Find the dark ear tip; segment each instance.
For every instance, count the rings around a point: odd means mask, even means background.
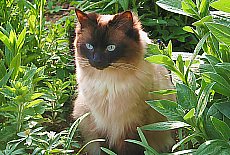
[[[122,15],[130,19],[133,18],[133,14],[132,11],[128,10],[124,12],[123,11]]]
[[[76,15],[80,13],[84,13],[82,11],[77,8],[75,8],[75,11]]]

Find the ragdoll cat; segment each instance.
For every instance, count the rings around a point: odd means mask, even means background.
[[[143,148],[133,144],[123,141],[126,139],[138,139],[137,128],[144,125],[162,121],[166,121],[166,118],[147,105],[144,101],[152,99],[165,99],[176,100],[173,95],[166,96],[152,95],[148,93],[150,91],[173,88],[172,84],[168,75],[168,71],[163,66],[151,64],[144,60],[144,56],[146,45],[148,38],[146,33],[142,31],[141,25],[136,16],[132,12],[128,11],[114,15],[101,15],[94,13],[87,14],[77,9],[76,13],[79,23],[76,28],[76,36],[74,44],[75,50],[78,90],[78,97],[74,104],[73,116],[77,118],[89,111],[90,115],[84,119],[80,126],[80,130],[85,141],[87,142],[94,139],[102,138],[107,141],[104,143],[92,143],[87,147],[87,151],[90,155],[101,154],[100,150],[100,146],[104,146],[111,149],[120,155],[139,155],[143,154]],[[154,132],[146,131],[144,133],[150,146],[160,152],[169,151],[174,142],[170,132]]]

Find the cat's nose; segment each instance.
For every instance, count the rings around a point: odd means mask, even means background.
[[[98,64],[100,64],[102,62],[102,58],[101,54],[97,53],[94,53],[93,57],[93,61]]]

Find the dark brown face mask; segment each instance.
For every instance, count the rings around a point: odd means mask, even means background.
[[[101,16],[97,14],[93,13],[88,14],[84,13],[77,9],[76,13],[78,20],[80,24],[80,28],[78,32],[78,39],[77,44],[78,42],[77,50],[83,58],[87,58],[91,66],[101,70],[108,67],[110,64],[115,62],[121,58],[123,58],[127,55],[126,51],[132,51],[129,46],[130,46],[129,40],[135,41],[139,41],[139,35],[138,30],[133,28],[133,20],[132,13],[129,11],[119,14],[113,16],[109,21],[103,22],[99,20]],[[119,36],[118,33],[123,35]]]

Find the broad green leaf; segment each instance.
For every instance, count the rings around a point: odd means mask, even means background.
[[[144,144],[148,145],[148,143],[143,133],[139,127],[137,127],[138,134],[141,140]]]
[[[17,37],[15,31],[13,30],[10,31],[9,40],[10,41],[13,51],[14,55],[18,54],[16,52],[17,47],[16,46]]]
[[[110,150],[106,148],[102,147],[101,148],[100,146],[101,150],[110,155],[117,155],[117,154]]]
[[[170,40],[167,47],[167,53],[168,51],[167,55],[171,58],[172,56],[172,41]]]
[[[194,26],[201,27],[201,26],[205,26],[205,22],[212,22],[213,20],[212,16],[206,16],[204,17],[198,21],[197,21],[191,24]]]
[[[139,145],[143,147],[147,150],[149,151],[154,155],[158,155],[160,154],[148,145],[146,145],[139,141],[135,140],[128,139],[124,141],[132,143]]]
[[[213,17],[214,22],[217,23],[227,26],[230,26],[230,13],[219,11],[210,11],[210,13]]]
[[[194,33],[194,29],[190,26],[185,26],[184,25],[183,30],[187,32]]]
[[[204,17],[208,15],[209,13],[209,0],[201,0],[201,3],[199,9],[199,13],[201,17]]]
[[[155,44],[148,44],[147,50],[148,52],[149,53],[153,55],[155,55],[162,54],[162,53],[159,48],[159,45]]]
[[[22,47],[24,43],[26,32],[26,28],[24,28],[20,34],[17,41],[17,48],[19,52]]]
[[[213,90],[215,90],[217,92],[226,96],[230,96],[230,85],[223,77],[216,73],[210,72],[206,72],[202,74],[202,76],[205,81],[205,82],[210,83],[215,82],[214,87],[213,85]]]
[[[176,65],[179,70],[183,75],[184,73],[184,67],[185,65],[183,60],[181,54],[179,54],[176,61]]]
[[[190,150],[185,150],[179,151],[172,153],[167,153],[167,155],[191,155],[195,153],[196,151],[196,149],[188,149]]]
[[[215,104],[214,105],[219,111],[229,119],[230,119],[230,102],[226,102],[228,101],[224,102],[223,102]]]
[[[5,86],[7,82],[12,74],[14,69],[12,69],[7,73],[6,73],[2,79],[0,81],[0,88],[4,86],[4,84]]]
[[[182,10],[182,8],[181,4],[182,0],[166,0],[168,1],[164,0],[158,0],[156,3],[158,6],[166,10],[171,12],[180,14],[188,16],[191,16],[189,15]]]
[[[165,66],[167,68],[173,72],[178,76],[179,76],[184,83],[185,80],[183,74],[176,68],[174,63],[173,60],[171,60],[168,56],[164,55],[155,55],[151,56],[146,58],[144,58],[148,61],[152,63],[161,64]]]
[[[13,80],[15,80],[18,74],[20,65],[21,65],[21,55],[19,52],[12,60],[10,64],[10,68],[9,66],[10,69],[14,69],[14,70],[11,76]]]
[[[222,55],[219,50],[219,42],[213,34],[210,34],[210,35],[207,40],[207,42],[210,46],[210,51],[212,55],[219,59],[221,59],[221,55]]]
[[[230,5],[229,0],[220,0],[216,1],[210,4],[210,6],[216,9],[221,11],[228,12],[230,13]]]
[[[42,96],[43,95],[45,94],[43,93],[35,93],[31,95],[30,98],[32,100],[36,99]]]
[[[148,93],[152,94],[165,95],[176,94],[176,90],[166,89],[168,90],[162,90],[150,92]]]
[[[0,60],[0,79],[2,79],[6,73],[7,71],[3,60]]]
[[[168,118],[170,120],[178,120],[176,121],[181,120],[181,121],[183,120],[182,116],[184,115],[182,111],[180,111],[178,106],[176,102],[171,101],[167,100],[157,100],[153,101],[146,101],[147,103],[148,104],[157,111]]]
[[[221,44],[220,42],[219,47],[219,52],[221,56],[222,61],[225,62],[230,62],[230,46],[228,46],[224,44]]]
[[[104,10],[110,6],[113,5],[119,1],[117,0],[113,0],[109,2],[103,9]]]
[[[196,110],[197,110],[196,113],[196,118],[201,117],[206,107],[209,97],[210,92],[212,88],[215,83],[210,83],[206,85],[201,94],[199,98]]]
[[[195,127],[196,126],[195,117],[195,108],[192,108],[183,118],[184,120],[192,126]]]
[[[214,67],[217,73],[221,75],[222,75],[222,77],[226,78],[224,79],[229,78],[226,80],[229,82],[228,80],[230,80],[230,63],[219,63],[214,66]]]
[[[183,139],[177,143],[172,147],[172,151],[173,151],[181,145],[186,143],[190,141],[196,137],[200,135],[194,133],[194,134],[188,136]]]
[[[230,150],[230,146],[226,141],[215,139],[217,140],[211,140],[207,141],[201,145],[200,145],[195,154],[196,155],[207,155],[205,154],[214,155],[225,155],[229,154]]]
[[[129,2],[130,1],[124,0],[118,0],[124,11],[127,10],[128,10]]]
[[[211,116],[211,120],[214,127],[215,127],[216,131],[220,133],[224,139],[224,140],[228,141],[230,137],[230,129],[228,125],[224,122],[216,118]]]
[[[187,13],[188,14],[190,14],[193,18],[198,19],[200,19],[199,15],[198,10],[195,4],[192,0],[183,0],[181,4],[182,6],[183,11]]]
[[[210,55],[205,55],[205,59],[213,66],[214,66],[219,63],[221,63],[221,61],[214,56]]]
[[[179,104],[185,109],[191,109],[196,107],[197,103],[197,98],[195,93],[187,86],[186,85],[177,83],[176,85],[177,95],[177,100],[178,104]]]
[[[178,121],[168,121],[166,122],[160,122],[152,124],[146,125],[141,127],[141,129],[151,131],[165,131],[169,130],[176,129],[184,127],[190,127],[190,125],[186,123]]]
[[[8,37],[0,31],[0,39],[5,45],[8,49],[12,51],[12,47],[13,48],[10,41]]]
[[[138,134],[143,144],[148,146],[148,143],[144,135],[144,134],[138,126],[137,128]],[[150,151],[146,149],[146,154],[150,155],[152,153]]]
[[[208,22],[206,23],[205,23],[208,28],[215,37],[220,41],[224,43],[229,46],[230,46],[230,27],[228,26],[223,25],[221,24]]]
[[[25,106],[26,109],[37,105],[45,101],[41,100],[43,99],[39,99],[29,102],[29,104]]]

